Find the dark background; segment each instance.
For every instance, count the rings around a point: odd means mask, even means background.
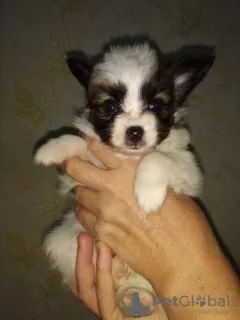
[[[50,222],[57,218],[62,207],[62,202],[55,196],[55,170],[33,167],[31,155],[33,145],[47,130],[71,124],[74,108],[81,106],[83,99],[83,91],[73,77],[69,74],[64,58],[66,50],[83,50],[89,54],[96,54],[109,37],[147,33],[155,40],[164,52],[174,51],[183,46],[200,44],[216,47],[216,62],[208,77],[194,92],[188,102],[191,106],[190,121],[194,143],[201,157],[205,172],[204,203],[219,234],[237,262],[240,263],[240,249],[239,244],[240,222],[239,175],[240,171],[239,146],[240,96],[239,91],[240,57],[239,30],[240,13],[238,0],[221,1],[217,0],[124,0],[120,1],[94,0],[9,0],[1,2],[1,45],[0,72],[1,90],[0,94],[1,126],[0,142],[1,152],[0,169],[1,183],[0,194],[1,212],[0,235],[1,263],[1,312],[5,319],[20,319],[29,320],[94,318],[76,299],[61,287],[55,274],[50,273],[41,253],[40,242],[42,232]]]

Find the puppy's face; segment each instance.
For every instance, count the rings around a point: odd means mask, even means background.
[[[90,115],[89,120],[102,141],[123,153],[132,154],[139,154],[147,152],[159,145],[167,136],[172,126],[180,120],[178,114],[183,102],[192,89],[201,81],[212,65],[214,60],[212,56],[194,57],[189,57],[171,65],[167,64],[159,54],[147,44],[135,46],[115,47],[105,53],[101,61],[93,66],[89,66],[84,62],[75,58],[69,58],[67,62],[72,72],[86,89]]]

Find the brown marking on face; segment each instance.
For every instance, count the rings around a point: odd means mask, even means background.
[[[88,92],[88,98],[91,105],[99,106],[103,104],[106,100],[113,99],[113,98],[108,92],[107,87],[107,83],[103,78],[97,77],[93,77],[91,80]]]
[[[101,105],[106,101],[110,99],[114,99],[112,97],[103,91],[99,91],[97,94],[93,94],[92,98],[91,100],[94,105]]]
[[[88,96],[90,103],[94,104],[95,105],[100,105],[104,103],[106,101],[110,99],[115,101],[120,105],[123,103],[125,95],[127,90],[123,84],[119,83],[111,83],[105,79],[101,77],[97,76],[99,77],[93,77],[91,81],[91,84],[88,91]]]
[[[171,102],[172,98],[170,94],[168,93],[170,92],[164,91],[163,91],[159,93],[153,98],[157,99],[161,99],[165,104],[169,104],[167,103]]]
[[[97,72],[93,72],[90,79],[89,86],[90,87],[95,87],[107,85],[108,83],[107,79],[104,78],[101,74],[102,73]]]

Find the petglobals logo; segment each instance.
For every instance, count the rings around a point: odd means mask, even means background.
[[[135,291],[133,294],[132,304],[129,307],[125,315],[126,317],[133,316],[145,316],[149,314],[155,307],[157,305],[161,304],[162,306],[167,308],[172,306],[177,307],[182,307],[186,308],[196,306],[200,308],[209,307],[235,307],[240,306],[240,301],[235,297],[228,296],[222,297],[214,297],[210,295],[204,296],[201,295],[193,296],[184,295],[179,297],[175,296],[162,298],[157,296],[153,296],[153,302],[151,308],[146,306],[142,304],[139,298],[139,294]]]
[[[236,297],[227,296],[223,297],[214,297],[210,295],[204,296],[199,295],[197,296],[192,296],[184,295],[179,297],[175,296],[166,298],[162,298],[157,296],[154,297],[154,304],[161,304],[166,307],[174,306],[177,307],[188,307],[197,306],[202,307],[206,306],[211,307],[229,307],[240,306],[240,301],[238,301]]]

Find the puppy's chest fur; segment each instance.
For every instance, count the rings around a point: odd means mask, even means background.
[[[189,149],[189,145],[191,144],[189,132],[183,127],[177,129],[173,127],[170,131],[169,136],[151,152],[143,156],[138,165],[134,187],[134,192],[141,210],[147,214],[157,210],[162,204],[165,198],[168,186],[172,187],[177,193],[181,193],[195,197],[200,195],[202,183],[202,174],[199,168],[194,155]],[[74,122],[75,128],[79,130],[79,136],[69,135],[63,135],[58,138],[50,140],[38,150],[35,156],[35,162],[47,165],[59,165],[66,159],[74,156],[78,156],[82,159],[100,167],[105,168],[87,149],[86,141],[80,135],[99,139],[92,126],[85,118],[77,118]],[[81,183],[64,174],[59,175],[60,185],[59,190],[62,195],[67,194]],[[130,157],[119,153],[115,154],[123,160]],[[137,159],[141,156],[133,156]]]

